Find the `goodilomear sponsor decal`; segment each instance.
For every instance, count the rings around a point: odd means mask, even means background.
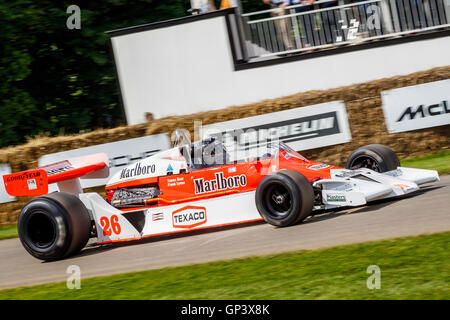
[[[187,206],[172,212],[172,219],[173,227],[178,228],[193,228],[203,224],[207,222],[207,216],[205,207],[195,206]]]
[[[19,181],[27,179],[38,178],[40,177],[41,173],[40,171],[31,171],[33,172],[17,174],[13,174],[7,177],[6,177],[5,181],[8,183],[10,182]]]

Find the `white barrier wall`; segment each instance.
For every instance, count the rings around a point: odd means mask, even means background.
[[[317,89],[327,89],[426,70],[436,67],[450,65],[450,37],[445,37],[411,42],[355,51],[243,70],[235,71],[225,16],[217,16],[200,20],[186,20],[190,22],[143,31],[137,28],[127,33],[111,33],[111,38],[127,120],[130,125],[145,122],[144,112],[152,112],[156,118],[172,115],[188,114],[235,105],[240,105]]]

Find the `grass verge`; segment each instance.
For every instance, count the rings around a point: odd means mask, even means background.
[[[401,165],[405,167],[417,168],[422,169],[428,169],[437,170],[440,175],[446,174],[450,174],[450,151],[443,151],[438,153],[422,157],[414,158],[405,160],[401,160]]]
[[[81,290],[68,290],[65,283],[60,283],[10,289],[0,291],[0,300],[9,299],[450,299],[450,293],[450,232],[372,242],[310,251],[299,251],[280,254],[222,261],[94,278],[81,280]],[[368,280],[367,267],[375,264],[381,268],[381,289],[369,290],[366,284]]]
[[[0,240],[14,238],[18,237],[17,226],[18,225],[10,225],[12,226],[0,227]]]

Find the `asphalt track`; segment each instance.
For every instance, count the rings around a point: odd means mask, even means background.
[[[320,248],[396,237],[416,235],[450,230],[450,176],[443,176],[440,183],[428,186],[412,195],[398,200],[380,201],[368,206],[325,213],[308,218],[304,223],[286,228],[278,228],[262,223],[211,231],[198,231],[189,235],[160,237],[117,245],[99,246],[89,245],[77,256],[61,261],[45,263],[32,257],[22,248],[19,239],[0,240],[0,289],[51,282],[66,281],[68,275],[66,271],[69,265],[79,265],[82,278],[158,268],[249,256],[276,253],[293,250]]]

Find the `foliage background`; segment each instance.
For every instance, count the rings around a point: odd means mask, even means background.
[[[3,28],[0,37],[0,147],[21,144],[29,137],[40,135],[51,136],[89,131],[99,128],[112,127],[124,124],[124,120],[108,38],[104,31],[187,16],[190,5],[190,0],[99,0],[95,1],[79,0],[64,1],[30,0],[0,0],[0,24]],[[81,30],[69,30],[65,25],[70,14],[66,13],[67,6],[77,4],[81,9]],[[267,8],[260,0],[242,0],[245,12]],[[216,0],[216,7],[220,7],[220,0]]]

